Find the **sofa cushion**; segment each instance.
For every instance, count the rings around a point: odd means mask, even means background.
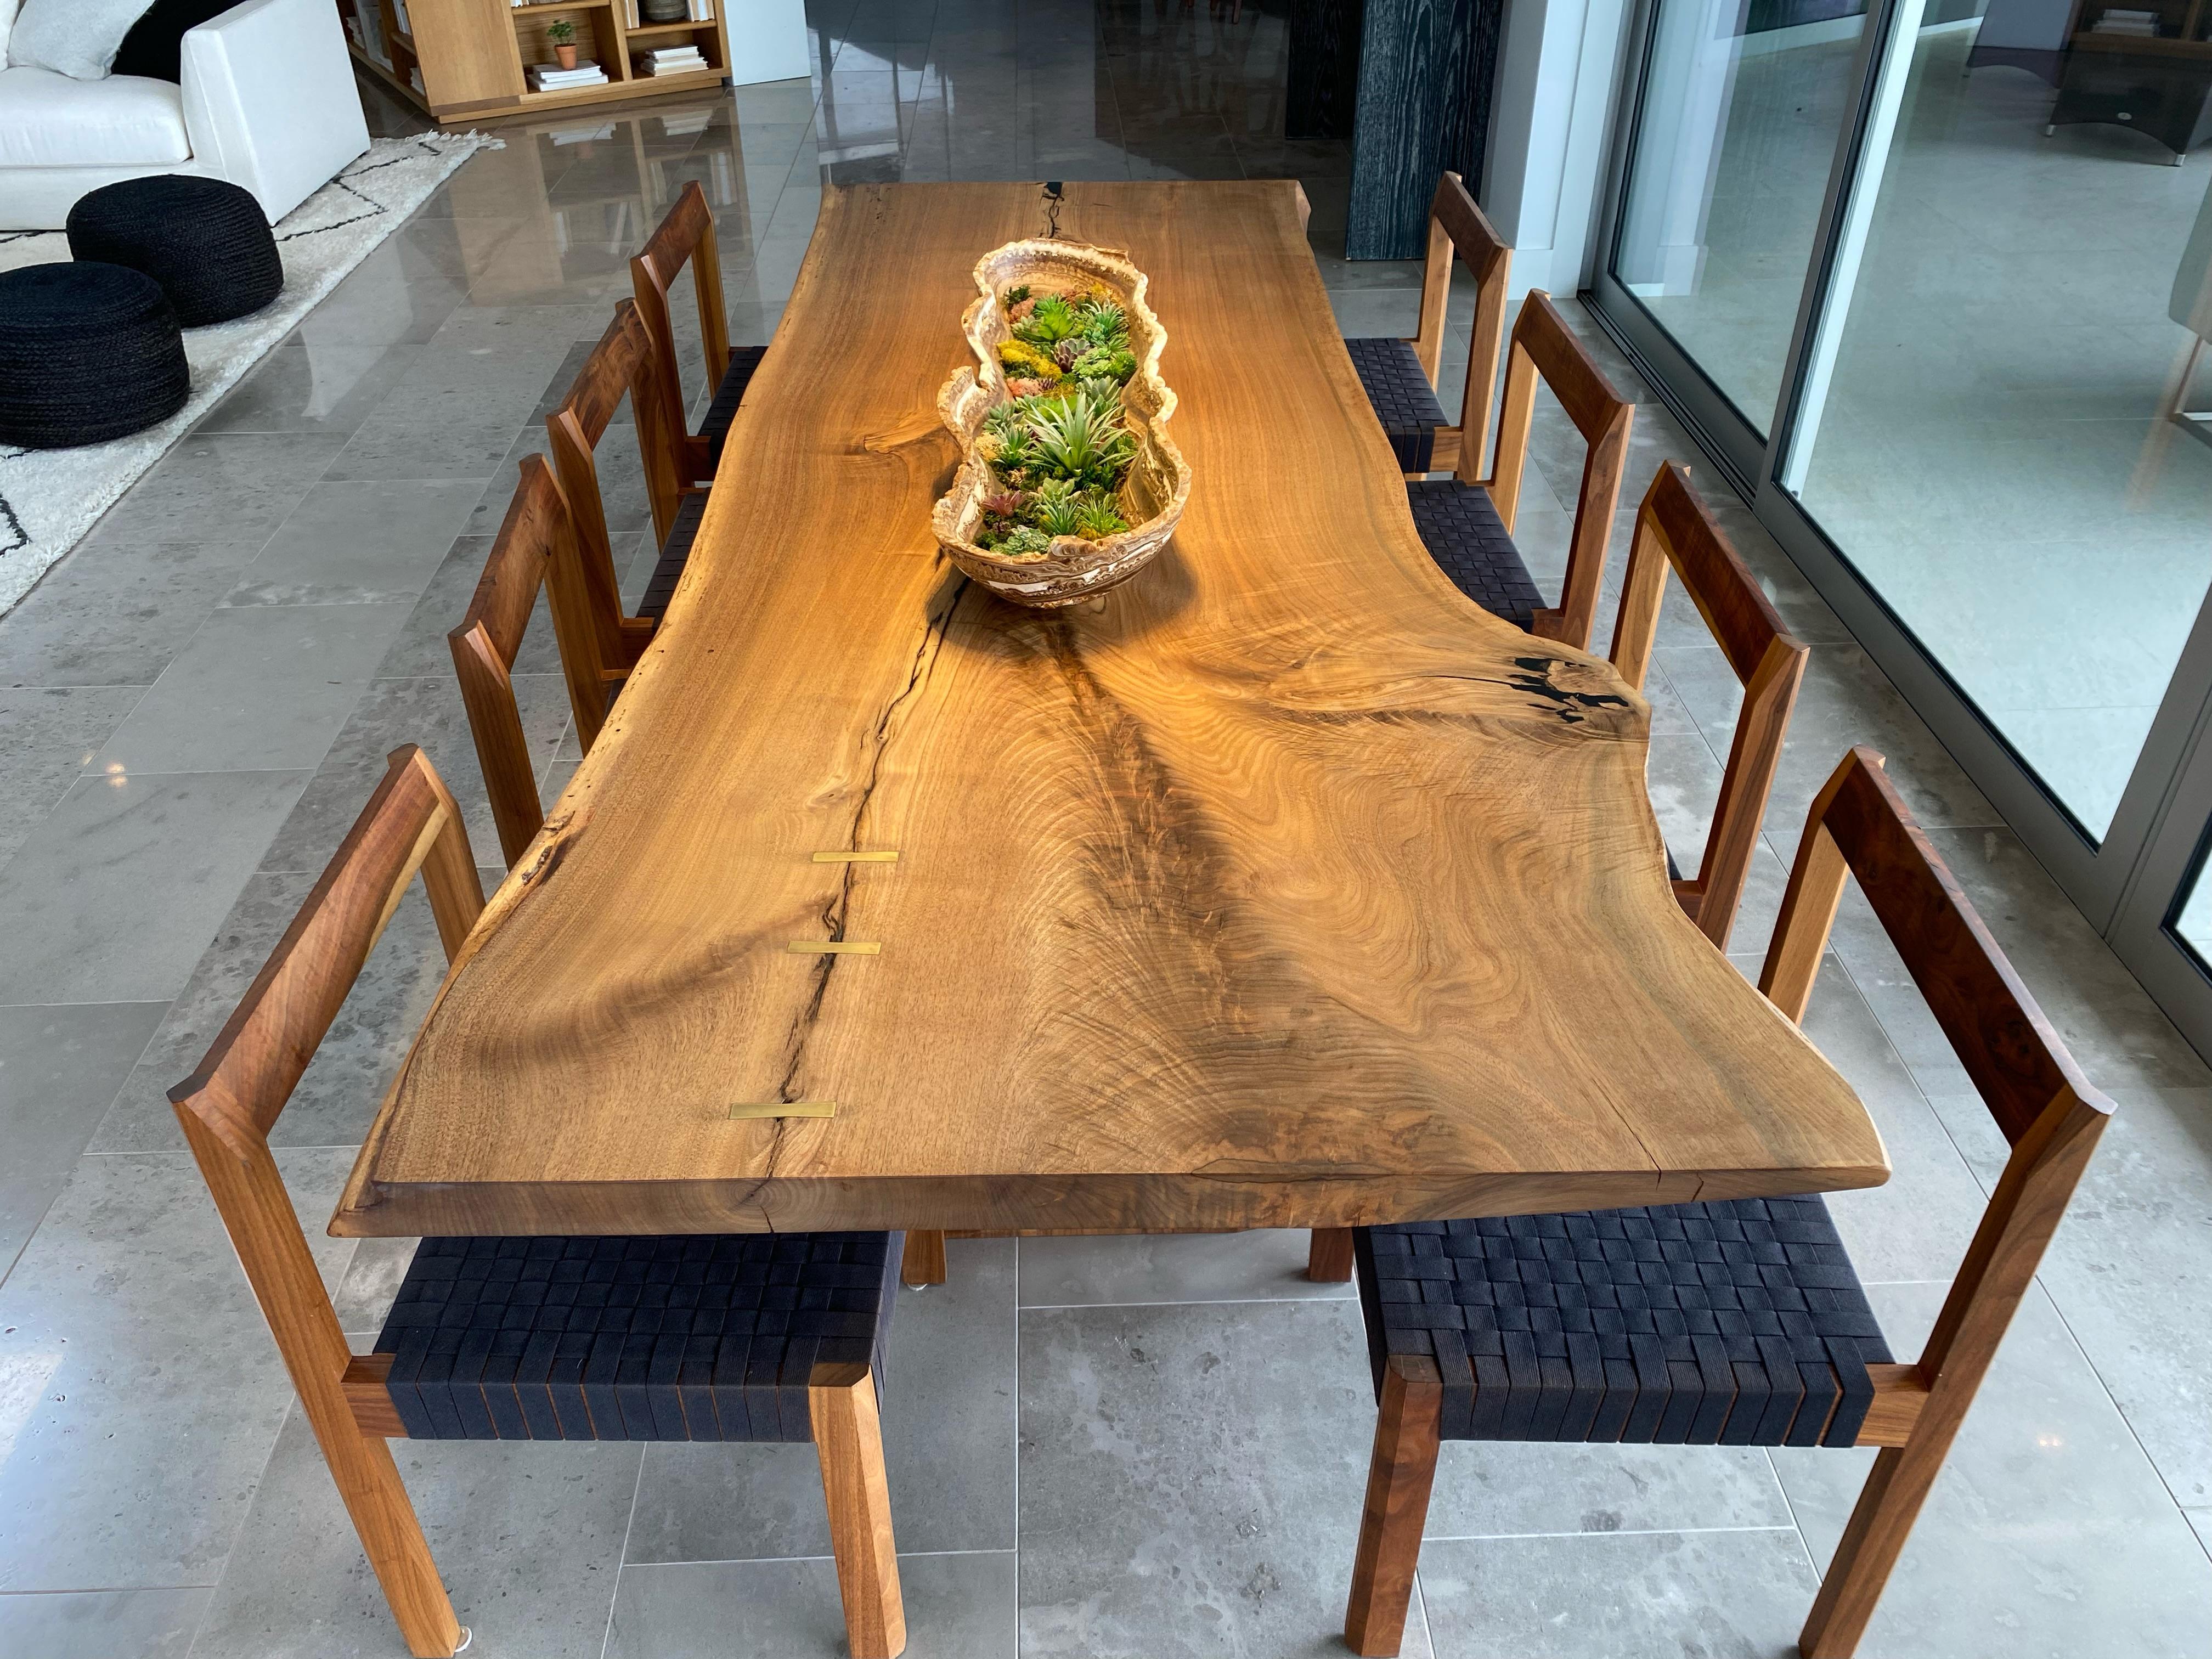
[[[17,9],[17,0],[0,0],[0,68],[4,68],[7,61],[7,49],[13,20]]]
[[[182,162],[191,158],[179,86],[161,81],[125,76],[85,82],[44,69],[14,66],[0,72],[0,167],[145,166]]]
[[[8,65],[48,69],[82,81],[106,78],[123,40],[133,24],[152,5],[152,0],[22,0],[8,41]]]
[[[154,0],[153,6],[130,28],[116,55],[111,72],[116,75],[142,76],[176,82],[181,80],[181,42],[185,32],[216,17],[239,3],[239,0]]]

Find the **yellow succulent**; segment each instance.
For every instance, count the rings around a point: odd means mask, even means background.
[[[1061,369],[1048,354],[1021,341],[1009,340],[999,345],[998,353],[1001,366],[1010,375],[1052,381],[1060,378]]]

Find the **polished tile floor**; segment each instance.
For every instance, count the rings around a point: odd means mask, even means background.
[[[444,647],[546,403],[628,286],[624,258],[687,179],[715,203],[736,337],[767,339],[791,285],[827,178],[1296,173],[1314,199],[1316,255],[1347,331],[1408,329],[1414,273],[1334,258],[1344,157],[1279,138],[1284,24],[1269,10],[1077,0],[822,1],[818,76],[606,119],[509,129],[341,288],[0,625],[0,1652],[58,1659],[398,1655],[401,1649],[162,1098],[215,1033],[398,741],[422,742],[468,804],[477,847],[495,847]],[[1334,1654],[1372,1420],[1355,1304],[1301,1278],[1302,1238],[1265,1233],[1219,1238],[955,1242],[948,1285],[901,1297],[886,1433],[915,1659]],[[2185,1045],[1747,513],[1720,511],[1814,655],[1738,941],[1762,945],[1807,800],[1850,741],[1875,743],[2059,1029],[2121,1113],[1926,1513],[1863,1651],[1939,1659],[2204,1659],[2212,1638],[2212,1072]],[[1451,1446],[1444,1456],[1406,1652],[1455,1659],[1788,1654],[1867,1455],[1703,1449]],[[835,1655],[841,1641],[811,1453],[805,1447],[398,1445],[455,1601],[482,1654],[550,1659]],[[1810,1025],[1881,1122],[1898,1178],[1835,1206],[1894,1341],[1924,1333],[1988,1189],[2002,1148],[1895,959],[1856,901],[1839,928]],[[366,1122],[439,977],[435,939],[418,897],[405,904],[279,1127],[280,1160],[349,1331],[374,1332],[405,1252],[319,1236]],[[1726,667],[1678,603],[1653,678],[1652,791],[1670,842],[1692,861],[1736,702]],[[1576,462],[1547,411],[1523,540],[1555,577]],[[524,708],[551,794],[569,762],[555,659],[541,637],[521,664]],[[1634,474],[1691,451],[1662,410],[1639,410]],[[635,495],[610,503],[631,551],[646,514]]]

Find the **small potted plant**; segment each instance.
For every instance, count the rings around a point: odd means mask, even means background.
[[[575,43],[575,25],[571,20],[557,19],[548,25],[545,30],[545,39],[554,50],[559,68],[565,70],[575,69],[577,63],[577,48]]]

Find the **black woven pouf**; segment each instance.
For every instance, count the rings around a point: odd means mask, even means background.
[[[33,265],[0,274],[0,443],[38,449],[67,447],[115,439],[156,423],[181,408],[190,394],[190,374],[176,316],[161,286],[149,276],[116,264],[82,261]]]
[[[181,326],[193,327],[230,319],[259,310],[275,298],[283,285],[283,270],[272,232],[254,196],[239,185],[221,179],[180,175],[158,175],[121,181],[88,192],[69,211],[66,228],[73,258],[130,266],[153,277],[166,290]]]

